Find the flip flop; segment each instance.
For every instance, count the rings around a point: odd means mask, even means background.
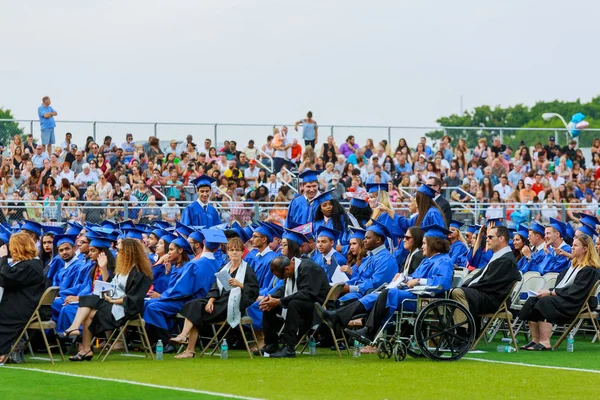
[[[520,350],[533,350],[533,348],[537,343],[530,341],[530,342],[523,346],[519,347]]]
[[[538,343],[534,346],[533,345],[532,350],[537,351],[553,351],[553,348],[551,347],[547,347],[540,343]]]

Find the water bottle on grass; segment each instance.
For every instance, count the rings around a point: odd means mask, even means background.
[[[316,342],[314,338],[315,337],[311,335],[309,338],[309,342],[308,344],[309,350],[309,354],[312,356],[316,355]]]
[[[514,347],[506,345],[501,345],[497,346],[497,352],[510,353],[515,352],[516,350]]]
[[[361,343],[356,340],[355,339],[354,344],[353,357],[357,358],[361,356],[361,350],[360,352]]]
[[[223,339],[221,346],[221,359],[228,359],[228,345],[226,339]]]
[[[162,340],[159,339],[156,345],[156,360],[163,360],[163,352],[164,348],[163,345]]]
[[[574,350],[574,333],[575,332],[571,331],[568,336],[567,343],[567,347],[566,351],[569,352],[573,352]]]

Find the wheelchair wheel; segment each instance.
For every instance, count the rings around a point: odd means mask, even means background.
[[[377,355],[378,355],[380,359],[384,359],[389,358],[392,356],[392,352],[393,352],[391,344],[387,340],[382,338],[378,342],[376,348]]]
[[[400,362],[405,360],[407,355],[407,347],[403,342],[399,341],[396,341],[393,347],[393,354],[395,361]]]
[[[427,305],[418,315],[415,322],[415,338],[418,346],[425,357],[437,361],[454,361],[463,357],[471,348],[475,339],[475,322],[473,317],[463,305],[453,300],[436,300]]]

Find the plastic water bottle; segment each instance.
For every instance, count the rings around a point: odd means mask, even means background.
[[[163,349],[164,351],[162,340],[159,339],[156,345],[156,360],[163,360]]]
[[[503,338],[501,339],[502,343],[512,343],[512,339],[510,338]],[[518,341],[520,340],[516,339],[516,343],[520,342]]]
[[[516,350],[514,347],[506,345],[501,345],[497,346],[497,352],[510,353],[515,352]]]
[[[312,356],[316,355],[316,342],[313,336],[312,335],[309,337],[309,341],[308,345],[309,349],[309,354]]]
[[[221,354],[220,352],[221,359],[228,359],[228,345],[226,339],[223,339],[221,346]]]
[[[360,350],[361,344],[356,339],[354,342],[353,358],[357,358],[361,356],[361,352]]]
[[[574,333],[575,332],[571,331],[568,336],[567,343],[567,347],[566,351],[569,352],[573,352],[574,350],[574,341],[575,341],[574,337]]]

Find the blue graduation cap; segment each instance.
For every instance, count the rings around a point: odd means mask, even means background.
[[[317,207],[324,203],[333,199],[331,192],[336,189],[332,189],[328,191],[326,191],[315,197],[312,201],[316,208]]]
[[[579,215],[581,222],[594,227],[598,225],[600,225],[600,221],[594,216],[589,214],[579,213]]]
[[[133,221],[129,220],[128,221],[124,221],[118,224],[120,229],[122,230],[135,228],[135,225]]]
[[[125,237],[129,239],[132,239],[143,240],[143,235],[145,232],[141,230],[136,228],[131,228],[133,229],[127,229],[125,232]]]
[[[490,226],[488,225],[492,222],[494,222],[496,227],[499,226],[503,226],[502,223],[502,218],[491,218],[486,221],[486,226]]]
[[[153,222],[153,226],[156,227],[163,229],[165,229],[171,226],[169,222],[161,220],[157,220]]]
[[[42,229],[44,234],[49,233],[55,235],[63,234],[64,233],[64,229],[60,226],[44,225],[43,224]]]
[[[263,223],[254,231],[266,237],[269,242],[272,242],[275,235],[275,233],[271,227],[265,223]]]
[[[420,228],[426,233],[424,233],[424,237],[434,237],[443,239],[447,239],[447,235],[451,232],[450,231],[442,227],[435,225],[428,225]]]
[[[360,198],[353,197],[350,201],[350,206],[361,209],[364,209],[368,207],[369,206],[368,202]]]
[[[199,231],[193,231],[188,237],[188,238],[200,243],[203,243],[205,239],[204,235]]]
[[[176,227],[175,232],[181,235],[186,237],[190,235],[193,231],[194,230],[185,225],[177,221],[176,223]]]
[[[35,234],[38,236],[42,236],[42,225],[39,223],[33,221],[27,220],[23,220],[23,222],[20,228],[22,230],[26,230]]]
[[[366,230],[356,227],[350,227],[351,233],[348,239],[357,239],[364,240],[365,236]]]
[[[153,229],[150,234],[153,235],[158,239],[160,239],[163,235],[167,233],[167,232],[159,228],[155,229]]]
[[[240,230],[239,234],[244,243],[248,241],[251,237],[253,232],[253,230],[251,226],[246,226]]]
[[[585,191],[585,195],[589,195],[593,197],[594,196],[594,192],[589,188],[588,187]]]
[[[340,232],[328,227],[327,227],[323,225],[317,229],[316,233],[316,237],[326,237],[334,241],[336,241],[339,236],[340,236]]]
[[[205,246],[211,249],[217,248],[220,244],[224,244],[229,243],[223,231],[214,229],[202,229],[201,232],[205,238]]]
[[[367,184],[366,185],[366,189],[368,193],[376,193],[382,191],[387,192],[388,187],[388,183],[369,183]]]
[[[301,180],[302,178],[302,182],[305,183],[316,181],[318,181],[318,176],[321,172],[322,171],[309,170],[305,170],[305,171],[298,175]]]
[[[584,223],[583,222],[582,226],[578,227],[575,233],[580,232],[584,234],[593,238],[596,236],[598,236],[596,229],[591,226]]]
[[[466,231],[470,233],[478,233],[481,228],[481,226],[479,225],[469,225]]]
[[[114,230],[115,230],[119,228],[119,226],[118,224],[111,221],[105,220],[100,223],[100,226]]]
[[[528,227],[524,225],[520,225],[518,229],[515,233],[522,237],[524,239],[528,239],[529,233],[529,229]]]
[[[391,238],[392,236],[387,227],[383,224],[373,219],[371,219],[371,223],[372,223],[366,230],[366,231],[370,231],[375,233],[385,239],[386,238]]]
[[[74,235],[79,235],[83,229],[84,229],[82,225],[76,222],[68,222],[69,227],[65,233],[65,234]]]
[[[558,231],[563,238],[567,235],[567,231],[565,223],[554,218],[550,218],[549,221],[550,221],[549,226],[552,227]]]
[[[283,227],[277,224],[270,222],[267,221],[262,224],[266,224],[274,232],[274,236],[277,238],[281,238],[283,234]]]
[[[540,224],[536,222],[532,222],[529,227],[529,230],[537,233],[543,237],[545,234],[545,227]]]
[[[565,229],[566,227],[565,234],[567,238],[574,238],[575,234],[575,231],[570,223],[565,223]]]
[[[183,249],[186,253],[190,254],[194,254],[193,250],[187,240],[181,237],[176,237],[171,243]]]
[[[149,225],[145,224],[136,224],[135,228],[144,232],[144,233],[149,234],[152,230],[152,229]]]
[[[309,239],[303,234],[290,229],[284,228],[283,239],[291,240],[300,246],[304,243],[308,243]]]
[[[455,220],[451,220],[449,226],[450,227],[455,228],[459,230],[465,224],[463,223]]]
[[[111,240],[108,239],[103,237],[95,236],[87,236],[90,240],[89,246],[99,248],[110,248],[111,246]]]
[[[106,227],[102,227],[99,226],[95,227],[90,227],[89,226],[88,231],[93,233],[99,236],[103,236],[112,234],[114,231],[113,229]]]
[[[167,245],[167,246],[171,243],[178,237],[172,234],[167,233],[161,237],[161,241],[162,239]]]
[[[201,175],[192,181],[192,184],[197,188],[205,186],[211,186],[216,180],[213,178],[206,175]]]
[[[54,237],[54,247],[58,247],[66,243],[68,243],[72,246],[74,246],[78,235],[59,234]]]
[[[0,246],[5,244],[8,245],[9,243],[11,234],[7,233],[9,232],[2,231],[1,233],[0,231]]]
[[[437,194],[437,192],[433,189],[425,184],[422,184],[417,190],[417,192],[420,192],[428,197],[432,198],[433,200]]]

